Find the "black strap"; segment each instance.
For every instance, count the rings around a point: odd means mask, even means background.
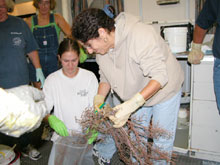
[[[38,25],[38,20],[37,15],[33,15],[33,20],[34,26],[37,25]]]
[[[50,23],[54,23],[54,14],[52,12],[50,15]]]

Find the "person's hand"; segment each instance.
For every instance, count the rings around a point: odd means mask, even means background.
[[[45,79],[44,75],[41,68],[37,68],[36,71],[36,80],[41,82],[41,88],[43,88],[43,86]]]
[[[105,98],[105,97],[101,95],[97,94],[94,98],[93,103],[93,105],[96,113],[97,112],[103,107],[100,108],[100,105],[101,107],[104,102]]]
[[[114,124],[113,127],[118,128],[122,127],[127,121],[133,111],[134,112],[136,110],[145,103],[145,101],[143,97],[140,93],[137,93],[136,95],[129,100],[113,108],[113,110],[117,111],[115,115],[113,116],[109,116],[110,120],[112,120]]]
[[[34,130],[40,126],[42,120],[46,115],[47,111],[46,106],[44,99],[44,95],[42,91],[38,89],[28,85],[23,85],[18,87],[12,88],[5,90],[1,88],[0,89],[0,127],[0,132],[14,137],[18,137],[27,132],[30,132]]]
[[[201,48],[202,44],[193,43],[192,41],[192,47],[190,52],[188,56],[188,62],[192,64],[200,64],[200,63],[204,56],[203,51],[202,53]]]
[[[54,115],[50,115],[48,118],[48,120],[50,127],[54,129],[56,133],[57,133],[62,136],[67,136],[69,135],[66,127],[64,123],[59,119],[55,116]]]

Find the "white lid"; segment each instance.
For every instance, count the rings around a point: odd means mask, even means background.
[[[169,32],[174,33],[183,32],[187,33],[188,30],[187,27],[167,27],[163,29],[165,30],[164,31],[165,33]]]

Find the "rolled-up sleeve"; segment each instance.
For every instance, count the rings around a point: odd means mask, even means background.
[[[200,13],[196,21],[196,24],[200,27],[204,29],[206,29],[210,28],[211,25],[216,22],[217,16],[219,13],[218,14],[219,4],[219,0],[206,0],[206,1],[201,12]]]
[[[100,82],[104,82],[109,83],[107,79],[104,74],[104,73],[100,67],[100,60],[99,56],[101,55],[96,55],[96,61],[99,66],[99,72],[98,70],[100,77]]]

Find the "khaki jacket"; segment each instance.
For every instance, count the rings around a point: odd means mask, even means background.
[[[106,55],[97,55],[96,59],[99,66],[100,82],[105,82],[109,83],[114,92],[124,101],[128,100],[143,89],[147,85],[150,80],[154,80],[158,81],[161,85],[161,89],[152,97],[146,101],[145,106],[151,106],[160,103],[169,99],[177,93],[181,88],[182,84],[184,80],[184,75],[181,67],[179,63],[171,52],[168,46],[161,37],[152,27],[141,22],[135,17],[126,13],[122,13],[116,18],[115,39],[115,45],[114,49],[109,51]]]

